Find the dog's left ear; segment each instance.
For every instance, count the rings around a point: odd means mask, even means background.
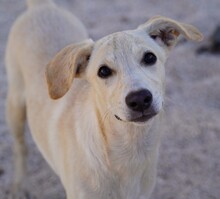
[[[56,99],[60,98],[65,95],[65,94],[69,89],[71,85],[74,78],[77,77],[82,77],[86,68],[88,64],[90,55],[91,55],[94,43],[91,39],[76,44],[72,44],[64,48],[59,52],[56,55],[48,65],[47,64],[46,71],[46,79],[47,81],[49,94],[52,99]]]
[[[151,38],[158,42],[162,47],[166,47],[169,50],[175,45],[180,34],[181,34],[187,39],[195,41],[200,41],[204,38],[202,34],[198,29],[191,25],[183,23],[178,22],[169,18],[164,17],[160,16],[155,16],[149,20],[144,24],[141,25],[137,28],[147,32]]]

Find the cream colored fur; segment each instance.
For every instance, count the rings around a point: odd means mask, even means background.
[[[29,9],[17,19],[10,33],[6,55],[6,61],[9,86],[7,100],[7,117],[9,127],[15,138],[15,175],[12,198],[20,198],[25,197],[25,157],[26,151],[23,134],[24,130],[24,124],[26,117],[34,140],[44,157],[59,177],[65,189],[68,199],[148,199],[155,185],[156,167],[161,130],[159,126],[163,103],[165,82],[164,65],[170,50],[176,42],[180,34],[191,40],[202,40],[202,35],[195,27],[166,18],[158,16],[151,19],[137,29],[111,34],[95,42],[88,38],[85,28],[78,19],[68,12],[57,7],[51,0],[28,0]],[[152,107],[157,115],[145,122],[132,122],[133,117],[141,117],[136,113],[131,112],[125,102],[127,94],[140,89],[148,89],[153,95]],[[141,62],[143,55],[146,51],[151,51],[157,56],[157,62],[152,66],[146,66]],[[105,79],[98,77],[98,70],[102,65],[108,65],[113,71],[113,75]]]

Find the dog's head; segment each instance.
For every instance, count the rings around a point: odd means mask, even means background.
[[[158,16],[151,19],[147,22],[136,29],[112,34],[105,37],[94,43],[91,39],[77,44],[73,44],[68,46],[59,52],[51,62],[47,65],[46,75],[51,98],[56,99],[62,97],[69,89],[73,81],[74,77],[85,78],[91,85],[96,103],[103,115],[110,114],[119,120],[126,122],[144,122],[159,113],[162,108],[163,103],[165,79],[164,65],[168,56],[170,50],[175,44],[179,36],[182,35],[186,38],[191,40],[200,41],[202,37],[201,33],[193,26],[177,22],[168,18]]]

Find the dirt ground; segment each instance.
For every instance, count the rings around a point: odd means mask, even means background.
[[[152,199],[220,199],[220,55],[205,53],[200,55],[196,54],[196,50],[201,44],[182,41],[172,52],[166,66],[167,80],[167,94],[165,110],[165,116],[163,122],[163,138],[161,143],[157,182]],[[213,31],[217,24],[220,24],[220,0],[172,0],[168,1],[160,0],[64,0],[56,0],[58,4],[74,12],[83,22],[87,28],[90,35],[95,40],[101,37],[116,31],[135,28],[152,16],[160,14],[185,22],[194,24],[203,32],[207,40],[209,36]],[[4,56],[6,43],[9,31],[13,22],[20,13],[26,9],[24,0],[0,0],[0,120],[0,199],[6,199],[13,175],[12,154],[12,139],[8,131],[5,121],[5,102],[7,87],[6,76],[4,66]],[[29,190],[40,199],[64,199],[65,195],[62,187],[58,179],[39,153],[27,129],[26,137],[29,149],[28,168],[28,179]]]

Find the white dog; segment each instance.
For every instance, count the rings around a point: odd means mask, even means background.
[[[50,0],[29,0],[27,11],[17,19],[10,33],[6,55],[6,61],[9,87],[7,99],[7,118],[10,129],[15,138],[14,151],[16,156],[15,161],[14,198],[25,198],[23,182],[24,184],[26,150],[23,136],[25,119],[27,118],[31,132],[36,143],[44,157],[60,178],[65,189],[68,199],[145,199],[149,198],[155,183],[157,157],[160,139],[159,118],[163,106],[165,81],[164,66],[170,50],[175,44],[180,34],[188,39],[198,41],[202,40],[202,35],[195,27],[160,16],[154,17],[136,29],[111,34],[95,42],[88,38],[85,28],[78,19],[68,12],[58,7]]]

